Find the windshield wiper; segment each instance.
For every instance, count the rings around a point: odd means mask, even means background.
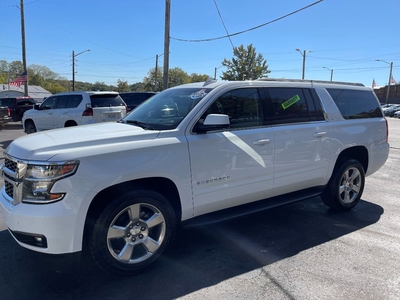
[[[135,120],[121,120],[125,123],[136,125],[144,129],[151,130],[155,130],[154,128],[147,124],[147,123]]]

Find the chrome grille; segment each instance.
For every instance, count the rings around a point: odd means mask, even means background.
[[[13,198],[13,193],[14,189],[13,184],[9,183],[10,182],[5,181],[5,191],[8,196],[12,198]]]
[[[2,167],[2,176],[4,180],[4,186],[5,194],[9,197],[8,201],[14,205],[20,203],[22,199],[23,179],[26,171],[27,166],[27,162],[15,158],[5,153],[5,158],[4,163]]]
[[[18,168],[18,165],[16,161],[12,161],[11,159],[7,158],[6,158],[4,162],[4,166],[13,172],[16,172]]]

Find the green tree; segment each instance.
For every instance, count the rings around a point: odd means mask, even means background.
[[[191,82],[205,82],[210,76],[203,74],[204,75],[193,73],[189,76],[191,77]]]
[[[61,92],[64,92],[70,90],[66,88],[57,82],[54,82],[46,81],[44,85],[45,86],[41,86],[48,91],[53,94]]]
[[[29,85],[41,86],[42,88],[45,84],[45,82],[44,78],[40,75],[39,74],[36,74],[32,76],[31,74],[29,77]]]
[[[20,75],[23,71],[23,65],[21,61],[11,61],[13,62],[9,63],[9,67],[10,81],[11,81]]]
[[[110,90],[110,86],[105,84],[104,82],[97,82],[99,81],[96,82],[92,85],[92,89],[90,90],[95,91],[108,91]]]
[[[179,67],[175,67],[175,68],[169,70],[169,80],[168,78],[169,87],[172,87],[177,86],[182,84],[186,84],[191,82],[191,77]]]
[[[246,48],[242,45],[238,47],[234,47],[233,54],[234,56],[231,61],[226,59],[222,63],[223,66],[227,67],[226,71],[222,73],[221,79],[226,80],[254,80],[263,77],[268,77],[267,74],[271,72],[268,68],[267,62],[264,58],[262,54],[256,54],[256,48],[251,44]]]
[[[117,85],[117,91],[120,92],[129,92],[130,90],[130,88],[127,81],[122,81],[119,79],[118,78]]]
[[[146,91],[145,86],[146,85],[142,82],[139,82],[135,83],[131,85],[130,86],[130,90],[133,91]]]
[[[27,69],[28,69],[29,80],[30,82],[31,77],[37,75],[41,76],[44,80],[48,80],[53,79],[51,80],[56,80],[61,78],[58,74],[50,70],[48,67],[34,64],[30,64],[32,65],[29,65]]]
[[[158,68],[157,71],[157,82],[155,87],[155,83],[156,80],[155,75],[155,68],[153,68],[148,72],[148,76],[143,78],[143,91],[161,91],[163,86],[163,73],[162,68]]]

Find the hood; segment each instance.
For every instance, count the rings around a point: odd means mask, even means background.
[[[21,160],[58,161],[77,159],[84,156],[93,155],[116,150],[116,146],[120,148],[130,148],[135,147],[133,143],[141,144],[145,141],[155,139],[158,135],[160,131],[153,131],[145,130],[139,127],[121,123],[108,122],[89,125],[84,125],[40,132],[17,138],[7,147],[6,152],[10,155]]]

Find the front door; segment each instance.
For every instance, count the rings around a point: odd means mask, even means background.
[[[190,134],[187,139],[190,151],[194,208],[194,216],[250,202],[268,197],[273,185],[273,129],[264,125],[262,104],[258,88],[242,88],[229,91],[216,99],[207,109],[198,122],[202,122],[207,115],[212,113],[229,115],[230,121],[230,127],[223,130],[211,132]]]

